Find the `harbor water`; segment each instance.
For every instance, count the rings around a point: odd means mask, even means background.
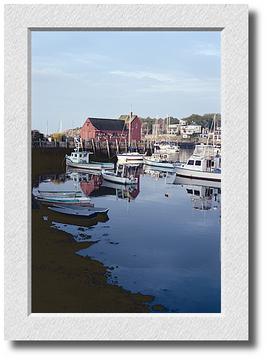
[[[89,196],[95,207],[109,208],[108,217],[105,222],[99,222],[90,226],[68,223],[54,219],[50,212],[41,219],[54,229],[71,235],[77,243],[89,241],[93,244],[76,252],[76,256],[100,261],[107,269],[107,282],[131,292],[151,296],[152,300],[148,303],[149,311],[154,312],[189,313],[217,313],[221,311],[221,268],[220,245],[221,195],[220,183],[181,178],[172,173],[144,165],[135,170],[138,181],[136,185],[126,186],[102,180],[101,176],[69,169],[64,173],[40,176],[38,182],[34,184],[36,189],[52,191],[59,190],[81,190],[85,196]],[[190,153],[180,152],[181,160],[188,158]]]

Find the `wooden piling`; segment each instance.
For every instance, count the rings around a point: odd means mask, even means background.
[[[110,141],[106,140],[107,152],[109,159],[110,157],[110,153],[109,142]]]
[[[119,149],[118,140],[116,138],[116,149],[117,153],[119,153]]]
[[[94,139],[92,139],[91,143],[92,141],[92,148],[94,155],[96,151],[95,146]]]

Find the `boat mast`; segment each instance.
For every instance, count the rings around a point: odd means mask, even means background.
[[[128,146],[130,149],[131,141],[131,128],[132,116],[132,112],[131,110],[129,120],[128,135]]]
[[[216,118],[216,114],[214,114],[213,123],[213,148],[215,145],[215,130]]]
[[[48,120],[47,118],[46,131],[46,135],[48,138]]]

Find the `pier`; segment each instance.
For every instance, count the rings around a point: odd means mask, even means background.
[[[82,141],[84,150],[92,152],[94,154],[106,154],[107,158],[111,158],[118,153],[126,152],[132,148],[141,153],[145,153],[148,149],[153,153],[154,145],[161,140],[150,140],[132,141],[129,146],[126,140],[120,141],[117,140],[113,141],[104,140],[106,141],[98,141],[91,139],[92,140]],[[53,149],[64,149],[68,150],[67,154],[76,147],[73,141],[51,141],[53,142],[39,140],[39,141],[32,142],[32,148]],[[193,141],[171,141],[183,148],[192,148],[201,140],[198,138]]]

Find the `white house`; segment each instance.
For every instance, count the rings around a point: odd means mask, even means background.
[[[191,136],[195,134],[201,134],[202,130],[201,129],[201,125],[185,125],[180,127],[180,131],[183,137],[186,136],[186,137]]]
[[[171,135],[175,135],[179,133],[180,128],[180,124],[172,124],[168,126],[168,133]]]

